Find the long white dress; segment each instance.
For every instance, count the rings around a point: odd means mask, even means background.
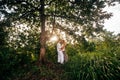
[[[61,49],[62,45],[59,43],[57,43],[57,49],[58,57],[58,61],[56,62],[63,64],[64,62],[64,55],[62,50]]]

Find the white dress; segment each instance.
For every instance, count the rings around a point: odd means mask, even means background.
[[[62,45],[59,43],[57,43],[57,49],[58,57],[58,61],[56,62],[63,64],[64,62],[64,58],[63,51],[61,49]]]

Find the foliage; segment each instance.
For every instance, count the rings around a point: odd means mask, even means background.
[[[40,21],[40,17],[42,14],[43,13],[45,16],[47,24],[45,27],[48,28],[51,24],[52,25],[56,24],[55,25],[59,24],[61,26],[54,26],[55,28],[63,30],[66,32],[70,32],[69,34],[73,33],[72,34],[73,36],[76,35],[74,32],[81,32],[81,34],[83,34],[87,36],[93,35],[96,36],[92,33],[96,32],[96,34],[101,32],[102,30],[103,25],[102,24],[106,18],[110,18],[111,14],[112,13],[107,13],[107,12],[102,10],[105,6],[106,3],[110,5],[114,4],[114,0],[113,2],[111,1],[87,0],[61,0],[63,1],[55,0],[46,0],[42,1],[46,4],[43,4],[44,9],[43,12],[40,11],[42,11],[41,6],[42,5],[41,2],[42,0],[38,1],[40,0],[1,0],[0,3],[0,11],[2,16],[3,14],[5,19],[6,17],[8,21],[6,21],[14,24],[18,21],[22,23],[27,23],[32,24],[32,25],[37,27],[37,26],[41,27],[41,26],[40,22],[43,20]],[[64,24],[67,23],[67,26],[64,27],[60,22],[64,22]],[[73,23],[72,28],[68,27],[67,27],[70,23],[70,26],[72,22]],[[50,29],[47,31],[51,32]],[[77,26],[75,25],[78,24]],[[39,31],[40,32],[43,30]],[[47,25],[48,27],[46,27]],[[77,36],[79,36],[78,34]],[[94,26],[95,25],[97,26]]]
[[[56,62],[58,61],[56,61],[57,57],[57,53],[56,46],[55,44],[57,43],[53,44],[52,44],[48,46],[47,45],[46,51],[47,55],[46,53],[47,56],[46,57],[49,61]]]
[[[31,46],[28,46],[28,48],[19,48],[16,50],[15,50],[12,48],[5,48],[1,51],[0,52],[0,68],[1,70],[0,75],[2,80],[31,80],[35,79],[37,80],[41,79],[46,79],[65,80],[92,80],[116,80],[120,78],[119,76],[120,72],[120,56],[119,58],[120,53],[120,49],[119,42],[117,39],[111,37],[107,37],[107,36],[103,39],[105,40],[98,43],[96,42],[94,43],[95,47],[95,50],[91,51],[88,50],[88,51],[80,46],[80,44],[67,44],[66,49],[66,53],[68,54],[69,58],[68,62],[63,65],[59,64],[57,64],[57,58],[56,47],[56,43],[48,44],[50,45],[46,46],[46,55],[47,61],[45,65],[36,66],[36,60],[38,59],[37,55],[38,56],[32,49],[27,49]],[[84,46],[84,44],[81,45]]]
[[[100,0],[101,1],[95,0],[60,0],[62,1],[56,0],[44,0],[45,2],[44,7],[45,5],[45,12],[44,14],[46,18],[47,30],[49,31],[47,36],[50,36],[50,32],[52,31],[50,25],[54,23],[54,17],[56,21],[55,24],[55,30],[59,29],[66,32],[66,34],[72,35],[75,40],[76,38],[77,42],[78,43],[72,44],[68,43],[66,47],[66,53],[67,53],[69,57],[69,61],[63,65],[59,64],[57,64],[57,60],[56,43],[54,44],[46,45],[46,58],[47,60],[45,65],[42,65],[38,66],[36,62],[38,59],[38,55],[40,47],[39,36],[41,31],[40,26],[41,28],[40,20],[41,12],[41,2],[37,2],[40,0],[1,0],[0,3],[0,15],[4,15],[4,20],[0,20],[0,25],[3,27],[0,27],[0,79],[3,80],[43,80],[47,79],[56,80],[108,80],[116,80],[120,78],[119,73],[120,75],[120,44],[119,40],[120,38],[118,34],[118,36],[114,36],[110,33],[104,32],[102,30],[102,24],[104,21],[104,19],[108,18],[112,15],[102,11],[102,8],[106,6],[105,5],[106,1]],[[90,42],[89,40],[87,41],[85,37],[89,38],[91,35],[94,36],[93,34],[94,32],[99,33],[99,32],[103,33],[102,36],[103,39],[99,41],[94,42],[94,41]],[[25,29],[20,26],[21,24],[27,25],[28,30]],[[108,1],[107,4],[112,4],[112,2]],[[75,34],[76,32],[80,32],[82,34]],[[5,27],[7,26],[11,26],[12,27],[7,28]],[[95,22],[96,26],[92,26]],[[23,32],[18,31],[20,30],[21,28]],[[49,40],[48,37],[47,40]]]
[[[13,77],[14,77],[14,78],[22,75],[25,71],[24,69],[28,70],[26,69],[28,68],[29,69],[31,61],[32,61],[32,59],[30,55],[23,52],[20,54],[12,49],[10,48],[4,48],[3,51],[0,51],[0,67],[1,71],[0,72],[0,76],[2,80],[8,80]],[[16,75],[17,74],[19,75]]]
[[[95,80],[102,80],[100,79],[107,80],[112,80],[117,79],[119,78],[119,74],[120,68],[119,70],[120,63],[119,65],[119,60],[114,57],[110,56],[109,55],[109,54],[106,55],[98,53],[87,53],[85,54],[79,55],[76,57],[74,56],[71,62],[66,65],[68,67],[65,67],[66,72],[66,76],[67,75],[69,80],[92,80],[90,79]]]
[[[8,31],[5,30],[6,26],[5,28],[5,24],[4,21],[1,21],[0,24],[1,25],[0,28],[0,50],[2,50],[6,45],[6,38],[8,35]]]
[[[84,54],[78,53],[74,55],[71,54],[73,54],[74,46],[73,49],[69,49],[72,51],[69,51],[70,61],[64,65],[65,73],[65,74],[67,78],[67,79],[71,80],[75,79],[73,80],[102,80],[100,79],[105,80],[115,80],[120,78],[119,73],[120,75],[120,61],[118,57],[119,57],[118,53],[119,49],[118,49],[120,46],[111,46],[115,48],[113,49],[117,49],[113,51],[109,51],[110,49],[108,48],[104,50],[104,47],[102,47],[102,50],[98,50],[93,52],[87,52],[85,53],[84,51]],[[75,50],[76,51],[79,49]]]

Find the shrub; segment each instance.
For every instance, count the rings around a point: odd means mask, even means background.
[[[120,75],[120,62],[117,58],[109,56],[109,53],[108,55],[104,55],[104,52],[103,54],[99,53],[85,53],[87,54],[82,54],[74,56],[71,61],[72,62],[67,63],[64,67],[65,71],[65,73],[67,76],[68,80],[118,80],[120,78],[119,73]]]

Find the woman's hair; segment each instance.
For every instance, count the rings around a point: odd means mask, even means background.
[[[57,41],[58,42],[60,42],[61,44],[62,40],[62,39],[59,38]]]
[[[62,44],[66,44],[65,40],[62,40]]]

